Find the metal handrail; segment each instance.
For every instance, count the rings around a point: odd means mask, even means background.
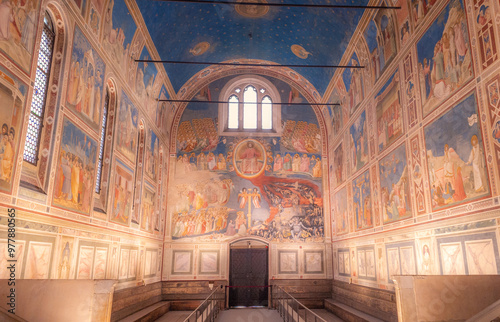
[[[217,302],[224,300],[216,297],[217,292],[223,289],[223,285],[221,285],[214,290],[213,290],[207,298],[183,321],[188,322],[192,321],[197,322],[203,322],[207,321],[214,322],[220,310],[218,303]],[[194,320],[191,319],[194,318]]]
[[[318,322],[327,322],[327,321],[309,309],[287,292],[281,287],[277,285],[273,285],[273,292],[275,289],[275,293],[272,300],[277,302],[277,309],[283,319],[283,321],[287,322],[291,321],[296,322],[307,322],[311,321]],[[301,317],[299,313],[299,309],[304,309],[304,317]],[[308,315],[312,319],[308,320]],[[273,307],[275,306],[273,303]]]

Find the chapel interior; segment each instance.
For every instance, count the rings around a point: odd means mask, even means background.
[[[345,321],[495,321],[500,319],[500,11],[499,0],[279,0],[223,1],[205,0],[4,0],[0,2],[0,280],[0,321],[119,321],[148,310],[142,321],[152,321],[168,312],[192,311],[214,291],[223,294],[220,308],[253,307],[276,308],[279,289],[285,291],[309,309],[322,309]]]

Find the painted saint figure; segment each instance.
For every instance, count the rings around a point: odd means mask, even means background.
[[[471,138],[471,143],[472,147],[469,158],[467,163],[468,165],[472,164],[474,181],[474,188],[476,192],[481,192],[485,191],[481,176],[482,171],[484,167],[483,159],[482,156],[482,152],[479,146],[478,141],[477,135],[473,135]]]
[[[248,174],[252,174],[258,172],[259,170],[258,158],[261,157],[261,153],[254,147],[254,143],[252,142],[247,142],[247,147],[241,152],[239,157],[240,157],[242,161],[241,164],[241,168],[242,172]]]

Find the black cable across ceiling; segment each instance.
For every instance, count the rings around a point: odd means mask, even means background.
[[[263,67],[279,67],[302,68],[336,68],[357,69],[361,69],[366,67],[364,66],[360,66],[338,65],[305,65],[283,64],[271,64],[249,63],[239,63],[217,62],[201,62],[185,61],[163,60],[136,59],[135,62],[161,63],[168,64],[183,64],[206,65],[212,65],[235,66],[240,66]]]
[[[353,5],[331,4],[303,4],[281,3],[254,2],[242,1],[242,2],[219,0],[208,1],[204,0],[154,0],[152,1],[173,2],[191,3],[204,4],[211,4],[240,5],[265,6],[281,7],[318,8],[341,9],[389,9],[396,10],[402,8],[399,6],[388,6],[380,5],[382,6],[370,5]]]
[[[189,100],[169,99],[159,99],[156,101],[162,102],[183,103],[203,103],[224,104],[228,104],[228,102],[226,101],[215,101],[209,100],[211,101],[199,100]],[[312,105],[317,106],[325,106],[329,105],[331,106],[338,105],[342,105],[339,103],[310,103],[306,102],[302,103],[283,103],[285,102],[277,103],[274,102],[271,104],[276,105],[287,105],[308,106]],[[260,104],[266,104],[264,103],[257,103]]]

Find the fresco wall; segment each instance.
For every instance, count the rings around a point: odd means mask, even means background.
[[[177,153],[171,159],[169,186],[168,214],[171,218],[167,227],[163,277],[167,279],[229,278],[227,273],[229,243],[242,238],[255,238],[269,242],[272,278],[325,278],[332,275],[328,260],[332,253],[324,244],[325,237],[323,203],[323,172],[326,166],[322,161],[320,127],[312,107],[287,105],[286,102],[305,102],[305,98],[283,81],[270,77],[266,77],[276,88],[281,100],[281,135],[263,137],[248,135],[220,135],[218,129],[221,118],[218,104],[192,103],[188,105],[180,118],[176,143]],[[194,96],[198,100],[218,100],[220,89],[237,77],[227,76],[211,83]]]
[[[137,29],[127,4],[122,1],[93,1],[58,1],[51,3],[32,1],[9,5],[17,16],[19,32],[13,28],[2,29],[0,40],[0,82],[2,137],[0,152],[0,260],[0,278],[7,278],[9,273],[6,269],[9,256],[7,241],[7,227],[8,209],[14,209],[16,216],[16,233],[15,240],[16,278],[23,279],[57,278],[64,279],[119,279],[118,288],[134,286],[138,281],[155,282],[161,279],[166,200],[166,183],[167,166],[168,140],[163,129],[166,117],[166,107],[156,103],[155,97],[168,97],[163,76],[158,76],[158,68],[153,64],[134,64],[129,55],[151,57],[144,43],[144,36]],[[28,164],[22,160],[31,100],[34,92],[37,100],[38,84],[33,88],[36,60],[38,48],[33,49],[42,32],[44,13],[39,10],[40,6],[50,9],[56,33],[52,71],[37,165]],[[103,108],[107,99],[107,127],[103,128]],[[95,193],[97,172],[102,174],[100,190]],[[104,135],[104,149],[100,152],[100,133]],[[98,166],[101,152],[102,168]],[[139,166],[137,160],[143,160]]]
[[[322,180],[322,157],[320,153],[319,128],[314,112],[310,107],[282,105],[281,110],[282,114],[283,132],[281,136],[268,137],[236,136],[219,136],[216,126],[219,115],[218,105],[214,104],[189,104],[181,118],[177,138],[177,153],[175,159],[175,172],[169,183],[169,214],[172,218],[170,235],[174,241],[223,241],[244,236],[258,236],[270,241],[289,242],[323,242],[324,230]],[[232,80],[229,76],[211,84],[196,96],[201,98],[204,93],[209,92],[212,98],[217,100],[218,90]],[[283,96],[281,100],[287,102],[291,87],[279,80],[271,79]],[[296,121],[299,114],[302,121]],[[304,100],[299,96],[294,100]]]
[[[119,288],[165,279],[226,278],[228,242],[241,237],[259,238],[270,242],[273,278],[332,278],[332,270],[338,280],[391,290],[393,274],[498,274],[500,139],[498,29],[499,2],[490,0],[396,1],[404,8],[396,13],[385,10],[369,14],[344,55],[343,63],[367,66],[360,72],[336,72],[322,101],[341,104],[323,108],[329,136],[318,138],[320,123],[313,110],[283,105],[281,137],[219,136],[217,129],[219,120],[216,106],[190,104],[180,119],[173,149],[168,125],[174,120],[174,106],[154,99],[175,98],[161,65],[135,63],[131,57],[156,57],[127,1],[86,1],[26,2],[22,8],[24,22],[16,34],[0,29],[0,83],[2,130],[0,177],[0,238],[5,241],[8,208],[17,209],[16,254],[19,278],[118,278]],[[36,40],[40,38],[42,23],[39,7],[48,7],[53,14],[57,30],[54,71],[49,92],[39,163],[35,168],[21,161],[35,76],[33,58],[37,57]],[[101,192],[94,194],[106,87],[110,96],[108,127],[105,131]],[[269,77],[279,90],[283,102],[306,99],[283,82]],[[223,78],[202,89],[196,99],[211,93],[213,99],[229,78]],[[0,276],[6,276],[7,244],[0,241]],[[328,152],[319,148],[327,140]]]
[[[369,74],[364,83],[364,98],[354,110],[345,108],[354,81],[338,71],[331,84],[327,102],[343,104],[329,107],[322,113],[329,117],[332,130],[328,144],[334,279],[384,289],[395,289],[391,276],[413,274],[500,274],[499,236],[500,212],[498,197],[500,154],[498,107],[499,62],[496,54],[500,28],[493,22],[500,12],[498,1],[455,0],[447,1],[397,1],[403,8],[393,16],[383,12],[373,13],[359,38],[353,40],[342,61],[349,62],[357,56]],[[387,45],[392,41],[392,27],[398,35],[395,48]]]

